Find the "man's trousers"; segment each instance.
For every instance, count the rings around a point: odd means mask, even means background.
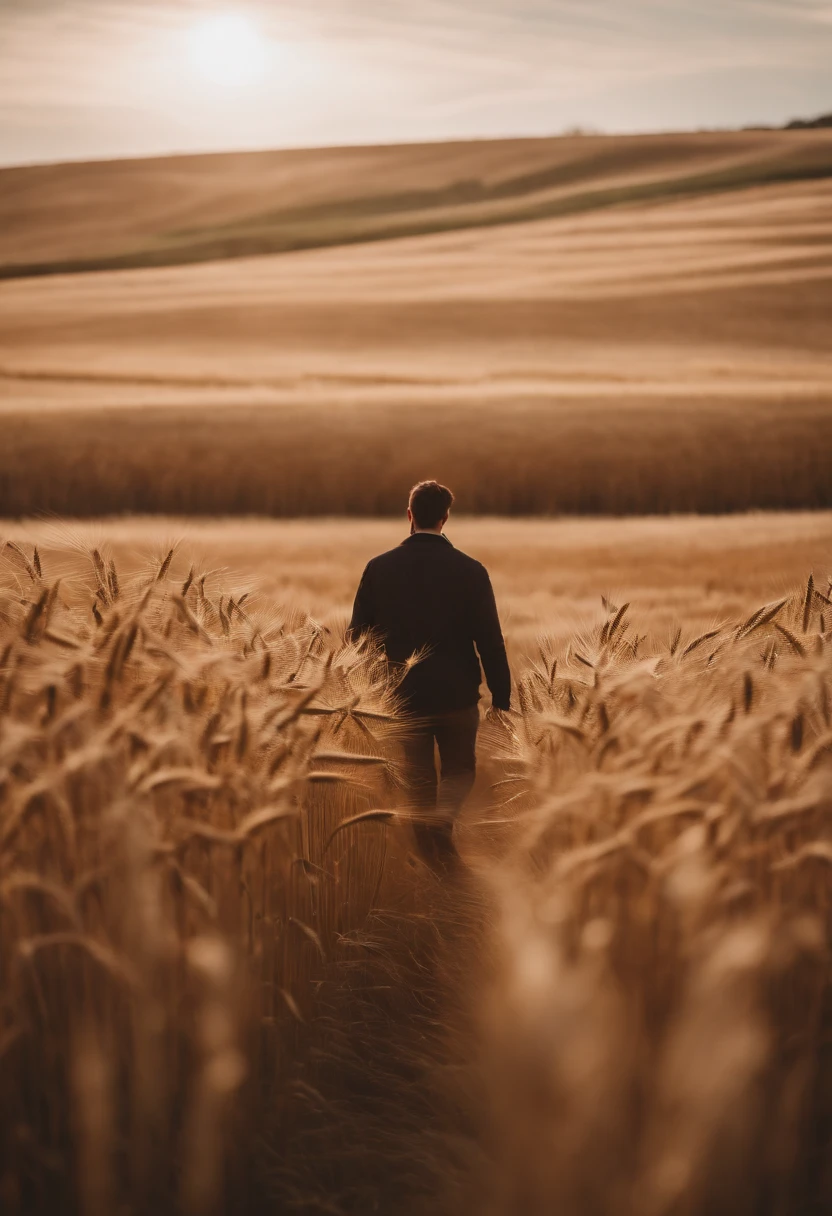
[[[409,800],[414,812],[413,826],[417,844],[422,855],[432,864],[446,865],[457,858],[452,838],[453,825],[465,800],[473,787],[476,774],[476,740],[479,723],[479,709],[476,705],[466,709],[413,720],[410,724],[404,746],[405,758],[405,776]],[[439,754],[439,775],[435,764],[435,747]]]

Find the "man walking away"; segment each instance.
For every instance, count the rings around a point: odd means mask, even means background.
[[[492,714],[510,710],[511,677],[491,583],[486,567],[455,548],[442,533],[454,498],[450,490],[432,480],[418,483],[411,492],[407,514],[412,534],[396,548],[369,561],[357,592],[349,633],[353,639],[370,632],[403,676],[398,690],[411,719],[405,751],[408,787],[415,810],[414,830],[420,853],[435,868],[446,869],[459,861],[453,841],[453,824],[475,781],[475,746],[479,722],[480,662],[492,697]],[[440,779],[437,783],[433,745],[439,750]]]

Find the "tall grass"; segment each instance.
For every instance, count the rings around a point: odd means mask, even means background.
[[[397,745],[402,728],[388,676],[371,650],[346,646],[310,619],[290,619],[166,555],[128,581],[100,551],[45,569],[38,551],[5,545],[0,596],[0,1188],[4,1212],[436,1211],[654,1213],[821,1212],[832,1202],[832,1112],[829,867],[832,784],[832,595],[815,581],[740,621],[661,640],[639,635],[628,605],[609,604],[599,626],[560,649],[543,640],[538,661],[518,674],[518,707],[506,730],[489,724],[481,735],[487,785],[462,834],[469,879],[443,887],[408,854]]]
[[[832,415],[826,402],[683,401],[642,404],[577,400],[539,403],[508,398],[503,408],[468,405],[379,407],[316,406],[263,408],[100,410],[4,415],[0,464],[0,516],[21,517],[46,512],[79,517],[115,514],[269,515],[279,517],[398,514],[403,485],[412,484],[428,471],[451,485],[470,513],[496,515],[718,513],[757,509],[819,508],[832,506],[828,469],[832,463]]]

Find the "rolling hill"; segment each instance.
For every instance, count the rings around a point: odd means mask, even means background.
[[[503,514],[707,512],[832,506],[832,132],[817,130],[408,146],[47,167],[0,173],[0,411],[0,515],[101,515],[128,511],[195,514],[374,515],[398,510],[402,489],[423,475],[439,476],[454,486],[467,510]]]
[[[832,177],[832,130],[803,131],[756,131],[623,137],[587,136],[214,155],[13,168],[0,171],[0,278],[187,264],[576,215],[611,207]]]

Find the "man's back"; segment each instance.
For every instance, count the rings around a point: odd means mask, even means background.
[[[354,636],[372,630],[392,663],[403,664],[416,655],[420,659],[403,678],[399,693],[412,713],[425,716],[452,712],[474,706],[479,698],[480,666],[474,647],[480,654],[495,708],[508,709],[510,701],[510,675],[492,587],[485,567],[452,546],[445,537],[433,532],[417,532],[396,548],[372,560],[365,569],[356,598],[350,629]]]

